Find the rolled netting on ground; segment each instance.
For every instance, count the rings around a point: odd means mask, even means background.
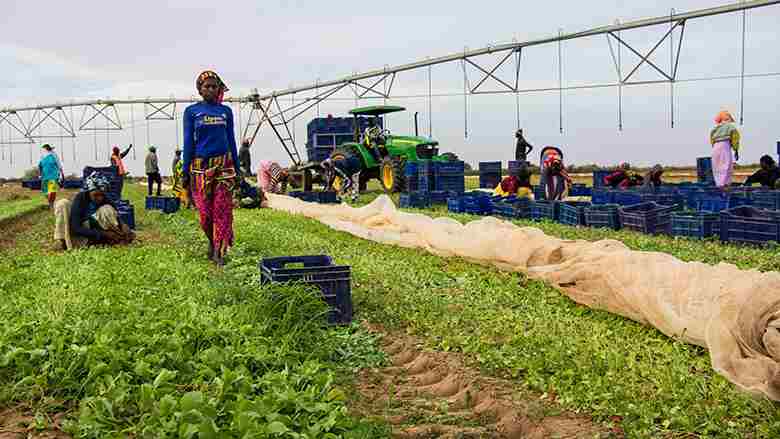
[[[592,308],[605,310],[656,328],[665,334],[708,349],[714,369],[746,392],[780,401],[780,273],[741,270],[730,264],[709,265],[697,262],[684,262],[668,254],[630,250],[620,241],[606,240],[595,242],[563,240],[545,235],[540,229],[519,226],[490,217],[464,224],[447,217],[436,218],[398,211],[388,196],[381,196],[368,205],[356,209],[347,205],[325,205],[305,202],[289,197],[269,194],[269,203],[272,208],[313,218],[335,229],[372,241],[412,248],[421,248],[443,257],[457,256],[482,264],[491,264],[501,269],[525,273],[530,277],[550,283],[576,302]]]

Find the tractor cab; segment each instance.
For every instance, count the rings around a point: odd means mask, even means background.
[[[355,119],[355,123],[354,142],[361,143],[370,149],[376,151],[383,150],[384,154],[379,153],[375,158],[379,160],[387,154],[386,147],[387,141],[391,134],[388,129],[383,129],[383,124],[380,118],[384,115],[397,112],[405,111],[405,107],[384,105],[355,108],[349,112]],[[360,117],[368,117],[368,127],[361,133],[359,129],[360,125],[356,120]]]

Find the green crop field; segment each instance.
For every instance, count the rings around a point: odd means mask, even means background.
[[[444,259],[419,250],[393,247],[359,239],[303,217],[266,209],[236,211],[236,243],[227,266],[219,270],[205,260],[205,243],[192,210],[167,216],[143,210],[142,189],[128,184],[139,225],[139,240],[129,247],[88,249],[65,253],[51,252],[52,216],[39,212],[34,225],[19,231],[12,246],[0,249],[0,320],[0,431],[19,429],[32,436],[54,432],[72,437],[303,438],[382,438],[406,428],[442,422],[440,406],[397,420],[387,414],[411,412],[411,398],[388,401],[386,411],[367,412],[359,394],[363,371],[390,365],[383,340],[401,334],[416,339],[421,350],[456,356],[478,375],[502,380],[505,387],[523,401],[543,401],[545,409],[538,417],[583,416],[608,432],[596,437],[657,437],[768,438],[780,436],[780,414],[775,403],[748,397],[711,369],[707,350],[668,338],[655,330],[611,314],[578,306],[547,284],[454,258]],[[300,286],[259,286],[257,263],[262,257],[326,253],[352,268],[352,290],[356,324],[334,329],[323,326],[325,308],[313,290]],[[733,263],[745,269],[780,270],[778,248],[756,249],[722,244],[540,223],[535,225],[553,236],[575,239],[617,238],[634,249],[666,252],[685,260]],[[19,414],[16,425],[1,422],[3,413]],[[432,434],[400,437],[477,437]],[[445,215],[444,208],[426,210],[429,215]],[[360,197],[364,204],[378,195],[371,192]],[[477,416],[467,422],[479,425],[488,422]],[[474,217],[454,215],[464,222]]]

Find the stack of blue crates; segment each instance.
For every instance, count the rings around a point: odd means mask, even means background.
[[[401,207],[414,207],[423,208],[428,207],[432,204],[447,204],[449,199],[458,197],[465,192],[465,180],[464,175],[465,163],[461,161],[449,161],[443,162],[428,160],[420,160],[416,162],[408,162],[405,167],[406,191],[402,196],[400,203]]]
[[[502,163],[500,162],[479,162],[479,188],[493,189],[501,182],[502,171],[501,167]]]
[[[334,149],[344,143],[354,141],[355,119],[352,117],[328,117],[326,118],[316,118],[310,121],[307,127],[307,134],[308,136],[306,144],[308,161],[318,162],[327,159],[332,153]],[[369,118],[363,117],[358,117],[358,130],[362,134],[368,126]],[[383,121],[379,117],[378,125],[380,129],[383,125]]]
[[[720,240],[726,242],[732,242],[759,245],[764,245],[769,242],[780,242],[780,212],[767,210],[758,209],[748,206],[742,206],[722,211],[720,215]]]

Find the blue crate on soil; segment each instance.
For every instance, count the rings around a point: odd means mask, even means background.
[[[458,195],[456,192],[448,191],[440,191],[431,191],[428,195],[430,199],[430,202],[432,205],[437,204],[446,204],[448,199],[456,197]]]
[[[78,178],[80,179],[68,179],[64,180],[63,184],[63,188],[66,189],[80,189],[83,185],[83,179]]]
[[[671,233],[671,214],[675,211],[680,210],[681,206],[662,206],[652,202],[648,202],[619,208],[622,228],[654,235]]]
[[[416,192],[414,193],[404,193],[400,195],[399,204],[400,208],[428,208],[431,206],[431,202],[430,193]]]
[[[145,206],[146,210],[158,210],[164,213],[173,213],[179,210],[180,206],[180,199],[177,197],[161,197],[147,196],[145,202]]]
[[[293,191],[288,193],[289,196],[295,198],[308,202],[319,202],[319,197],[316,192],[310,191]]]
[[[25,180],[22,180],[22,187],[25,188],[32,190],[40,190],[42,184],[40,179],[29,179]]]
[[[351,294],[351,267],[335,265],[330,257],[325,255],[316,255],[314,256],[300,256],[269,258],[265,258],[260,261],[259,268],[261,272],[261,284],[299,282],[315,286],[320,290],[322,297],[329,307],[328,318],[328,324],[350,324],[353,316],[353,308]]]
[[[553,201],[535,201],[531,206],[531,219],[536,221],[547,220],[556,221],[558,218],[558,203]]]
[[[490,215],[492,212],[491,198],[487,196],[469,196],[461,198],[463,213],[466,213],[474,215]]]
[[[591,206],[591,203],[587,202],[579,202],[567,201],[565,202],[557,202],[558,204],[559,215],[558,220],[560,223],[573,226],[584,225],[586,224],[585,213],[585,209]]]
[[[593,173],[593,188],[601,188],[607,186],[604,182],[604,178],[612,172],[608,170],[594,170]]]
[[[404,173],[405,177],[410,178],[416,178],[418,174],[418,162],[414,162],[410,161],[405,164]]]
[[[691,211],[672,212],[671,219],[671,235],[678,236],[702,239],[713,236],[719,235],[720,223],[720,215],[716,213]]]
[[[115,203],[120,221],[130,227],[130,229],[135,230],[136,228],[134,211],[134,207],[126,200],[121,200]]]
[[[526,198],[518,198],[514,196],[508,196],[510,197],[491,198],[491,207],[493,215],[508,218],[515,219],[530,218],[532,201]]]
[[[439,175],[435,176],[433,185],[435,190],[440,191],[449,191],[454,192],[461,193],[465,192],[465,179],[463,175],[447,175],[441,176]]]
[[[771,191],[756,191],[752,192],[751,196],[752,200],[752,205],[757,208],[771,210],[780,210],[780,190],[775,190]]]
[[[780,213],[775,211],[764,210],[749,206],[742,206],[722,211],[720,215],[720,239],[724,242],[732,242],[759,245],[764,245],[769,242],[780,242]]]
[[[615,204],[615,199],[614,197],[615,191],[609,189],[603,188],[594,188],[592,192],[592,200],[591,200],[593,204]]]
[[[619,212],[620,205],[615,204],[602,204],[598,205],[592,205],[584,209],[585,213],[585,221],[587,226],[599,228],[608,228],[618,230],[621,228],[621,224]]]
[[[573,184],[570,189],[569,196],[578,197],[587,197],[592,196],[592,188],[589,187],[583,184]]]
[[[465,171],[465,162],[461,161],[449,161],[443,162],[435,162],[435,174],[438,176],[452,175],[453,176],[463,176]]]
[[[614,192],[614,203],[623,206],[630,206],[642,203],[642,195],[638,192],[626,190],[618,190]]]
[[[722,195],[709,196],[700,196],[695,199],[696,207],[695,205],[696,210],[717,213],[730,208],[752,205],[752,201],[748,198],[731,195],[727,196]]]

